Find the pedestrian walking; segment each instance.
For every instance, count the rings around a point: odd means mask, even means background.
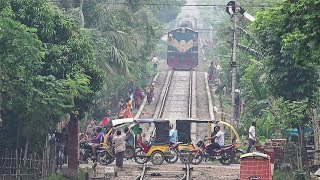
[[[116,163],[117,168],[118,166],[118,170],[124,171],[123,170],[123,162],[125,147],[126,149],[125,144],[126,134],[121,134],[121,131],[118,130],[116,133],[116,135],[113,139],[113,141],[115,149]]]
[[[252,124],[250,128],[249,129],[249,142],[247,152],[248,153],[250,152],[253,145],[255,144],[256,140],[256,135],[255,130],[256,126],[256,122],[252,122]]]

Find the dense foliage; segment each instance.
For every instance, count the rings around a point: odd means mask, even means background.
[[[14,0],[5,4],[1,10],[0,31],[0,35],[1,83],[1,95],[2,99],[1,114],[3,125],[1,128],[0,143],[0,147],[5,148],[23,147],[30,142],[31,148],[35,149],[37,144],[41,146],[47,135],[55,130],[56,126],[62,115],[77,111],[80,118],[88,111],[93,99],[95,92],[99,90],[102,84],[103,75],[101,71],[94,60],[93,49],[85,35],[81,33],[73,23],[55,7],[51,4],[44,0],[32,0],[28,1]]]
[[[105,114],[106,110],[115,106],[113,98],[126,97],[133,86],[142,86],[147,84],[148,78],[152,75],[150,57],[162,33],[162,24],[175,18],[179,10],[179,6],[174,6],[159,7],[146,5],[150,3],[182,4],[186,2],[180,0],[166,1],[121,1],[97,0],[93,1],[81,0],[69,0],[54,4],[45,0],[14,0],[0,2],[0,42],[1,76],[0,117],[1,121],[0,148],[22,148],[36,150],[41,150],[47,136],[56,130],[57,123],[67,114],[71,119],[69,130],[75,137],[70,137],[73,144],[68,144],[77,148],[77,141],[72,141],[77,135],[77,121],[89,115],[99,118]],[[73,148],[71,152],[77,152]],[[168,13],[163,15],[163,11]]]
[[[316,17],[319,12],[319,2],[315,0],[307,1],[280,1],[272,0],[267,2],[258,0],[256,1],[241,1],[241,6],[246,9],[249,13],[255,16],[256,20],[252,23],[238,16],[238,25],[237,30],[238,34],[237,53],[238,87],[241,91],[240,97],[245,103],[245,107],[242,112],[239,120],[243,127],[243,133],[246,132],[251,121],[257,121],[258,136],[264,136],[270,138],[278,137],[287,138],[285,134],[281,133],[283,129],[290,128],[297,128],[299,132],[299,145],[301,154],[305,155],[305,145],[303,131],[305,129],[314,129],[316,147],[317,148],[319,126],[318,121],[317,111],[319,92],[319,46],[315,45],[320,41],[319,32],[319,24]],[[228,43],[219,43],[216,49],[214,50],[222,67],[221,79],[222,83],[219,89],[225,87],[229,88],[231,84],[230,67],[231,48]],[[217,37],[219,36],[227,42],[230,37],[230,33],[226,33],[226,29],[231,29],[230,27],[221,23],[218,29]],[[300,168],[306,168],[307,163],[302,155]],[[261,6],[255,9],[254,5]],[[248,28],[249,23],[251,27]]]
[[[133,86],[143,87],[147,85],[149,79],[152,74],[150,59],[151,54],[154,53],[156,45],[163,33],[162,24],[175,18],[179,11],[180,5],[186,2],[182,0],[170,0],[152,1],[138,0],[134,1],[128,0],[119,1],[105,0],[98,0],[92,1],[85,0],[79,1],[69,0],[60,3],[59,6],[66,11],[66,14],[70,15],[79,26],[87,35],[90,39],[95,51],[95,58],[100,67],[104,69],[104,73],[108,78],[106,79],[102,90],[97,94],[95,104],[91,112],[94,118],[98,119],[104,116],[107,109],[115,109],[117,100],[121,98],[127,98],[128,93],[132,90]],[[157,6],[151,4],[167,4],[170,6]]]

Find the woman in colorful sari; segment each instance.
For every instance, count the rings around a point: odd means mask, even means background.
[[[126,101],[126,106],[123,116],[123,118],[131,118],[132,117],[131,110],[132,104],[129,102],[132,101],[129,97]]]

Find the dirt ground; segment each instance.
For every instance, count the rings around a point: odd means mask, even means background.
[[[234,180],[239,179],[240,174],[239,169],[239,165],[231,164],[233,165],[225,166],[221,165],[217,162],[203,162],[203,163],[199,165],[191,166],[193,169],[191,173],[191,178],[194,180],[207,180],[211,179],[224,180]],[[124,162],[124,171],[118,171],[118,177],[115,177],[112,179],[117,180],[131,180],[138,176],[142,169],[142,165],[140,165],[130,160]],[[178,162],[174,164],[169,164],[165,163],[161,165],[155,166],[150,163],[149,167],[149,171],[170,172],[178,172],[183,170],[184,165]]]

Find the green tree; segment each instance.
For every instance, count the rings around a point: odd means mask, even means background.
[[[50,3],[45,0],[30,0],[26,1],[14,0],[7,3],[5,8],[1,13],[1,17],[7,18],[7,21],[2,21],[1,27],[2,49],[1,56],[8,61],[2,69],[4,76],[12,76],[10,83],[5,84],[4,88],[10,87],[4,90],[4,95],[11,95],[5,100],[11,103],[6,103],[9,107],[2,108],[2,112],[7,115],[4,119],[5,125],[4,130],[16,129],[17,135],[11,137],[17,140],[17,147],[22,132],[35,139],[31,143],[38,143],[40,139],[44,140],[55,128],[56,123],[64,113],[70,113],[69,138],[69,162],[70,168],[76,170],[78,165],[78,161],[77,157],[78,151],[78,122],[90,108],[95,94],[101,88],[103,77],[102,72],[97,65],[94,59],[93,49],[85,35],[80,32],[70,19],[64,15]],[[12,134],[6,134],[4,138],[10,135]],[[13,72],[12,69],[18,69]],[[18,26],[20,29],[16,30]]]
[[[302,49],[306,47],[305,44],[301,43],[301,37],[296,36],[298,32],[297,29],[309,28],[305,21],[299,17],[309,17],[311,21],[315,21],[313,17],[309,15],[310,11],[303,11],[303,13],[298,9],[302,6],[314,13],[314,6],[318,3],[315,1],[295,1],[293,2],[285,1],[280,7],[271,9],[257,14],[257,19],[254,24],[255,32],[257,39],[261,42],[259,46],[262,52],[264,52],[266,59],[265,63],[267,72],[267,80],[270,93],[277,98],[282,98],[290,103],[297,101],[302,101],[306,103],[308,108],[309,108],[308,113],[304,113],[305,117],[298,116],[305,124],[309,124],[311,119],[315,119],[314,115],[310,113],[315,106],[315,102],[319,87],[319,71],[318,73],[319,66],[313,62],[315,62],[314,56],[298,56],[296,52],[298,49]],[[302,124],[294,124],[294,127],[301,128]],[[308,37],[313,38],[313,34],[304,34]],[[309,54],[317,54],[310,50]],[[314,140],[317,141],[317,134]],[[319,125],[314,123],[315,127]]]
[[[58,5],[65,10],[66,14],[70,15],[88,37],[90,37],[90,42],[94,48],[96,60],[100,68],[104,69],[104,73],[108,77],[105,81],[103,88],[96,96],[95,106],[93,109],[93,114],[95,118],[99,118],[104,115],[106,109],[114,108],[115,104],[110,102],[110,96],[122,97],[126,98],[129,90],[134,86],[145,86],[146,80],[151,74],[150,55],[154,50],[162,32],[160,21],[164,19],[156,16],[162,12],[162,6],[149,6],[144,4],[160,3],[169,4],[185,3],[184,1],[176,0],[147,1],[143,0],[131,1],[116,1],[102,0],[88,1],[89,0],[78,1],[68,0]],[[167,9],[175,9],[177,12],[177,6],[168,6]],[[167,17],[172,20],[176,14]]]

